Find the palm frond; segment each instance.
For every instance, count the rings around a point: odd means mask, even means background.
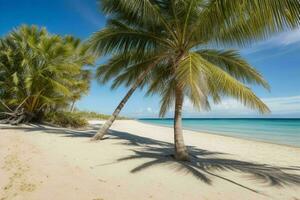
[[[197,22],[192,26],[191,36],[196,43],[201,42],[203,43],[212,42],[219,45],[235,45],[242,46],[251,45],[253,42],[265,39],[276,33],[283,31],[290,30],[298,27],[300,20],[300,2],[297,0],[283,0],[279,1],[267,0],[255,0],[251,1],[245,0],[212,0],[206,1],[206,5],[199,8],[201,10]],[[205,29],[201,28],[204,26],[208,27]]]
[[[201,58],[197,53],[192,52],[187,55],[179,64],[180,65],[176,68],[175,75],[176,83],[178,87],[183,88],[186,94],[191,100],[191,101],[196,108],[205,110],[209,110],[210,108],[208,102],[208,89],[207,91],[205,72],[203,69],[202,65],[203,65]]]
[[[257,84],[262,86],[267,89],[271,89],[270,88],[269,84],[265,81],[260,73],[254,68],[244,59],[243,59],[237,51],[233,50],[221,50],[207,49],[203,49],[205,50],[201,50],[197,51],[201,56],[202,57],[217,66],[224,70],[232,76],[237,79],[245,83],[254,84],[252,83]]]
[[[112,26],[110,25],[100,31],[93,34],[89,41],[90,47],[93,52],[99,56],[110,54],[116,54],[125,53],[129,51],[134,52],[153,52],[160,46],[169,46],[171,45],[169,41],[160,38],[159,35],[156,35],[150,32],[146,32],[141,30],[136,30],[119,22],[118,25],[115,21]]]
[[[269,113],[270,111],[266,104],[265,104],[255,95],[251,89],[240,82],[233,77],[229,74],[213,64],[204,59],[201,61],[205,64],[201,66],[203,66],[206,72],[206,74],[208,85],[209,90],[212,95],[217,94],[221,96],[228,96],[238,100],[239,101],[245,106],[249,108],[257,110],[261,113]]]

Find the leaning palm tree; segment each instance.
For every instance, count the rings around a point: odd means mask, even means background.
[[[225,49],[245,46],[257,41],[265,39],[278,32],[295,28],[299,25],[300,2],[295,0],[272,1],[268,0],[255,0],[251,1],[245,0],[157,0],[102,0],[102,9],[111,19],[108,26],[94,35],[91,40],[92,49],[100,55],[112,54],[119,55],[137,52],[143,55],[150,53],[155,55],[155,52],[167,52],[167,58],[162,59],[164,64],[160,63],[160,59],[153,61],[149,66],[131,86],[130,92],[126,96],[126,100],[141,83],[145,76],[155,71],[157,66],[165,66],[162,70],[168,72],[164,78],[150,80],[150,92],[162,92],[162,115],[169,109],[171,105],[175,103],[174,128],[175,154],[177,159],[184,160],[188,159],[188,153],[183,141],[181,121],[182,115],[182,105],[185,97],[189,98],[196,108],[209,109],[209,97],[217,104],[223,96],[234,97],[245,105],[262,113],[269,111],[265,104],[251,91],[247,84],[259,84],[268,89],[268,85],[257,71],[241,58],[237,52]],[[111,124],[112,120],[100,129],[100,131],[94,138],[100,139],[106,132]],[[119,67],[126,69],[129,66],[120,64]],[[159,84],[159,89],[155,88]]]
[[[153,27],[149,26],[149,27],[144,26],[139,28],[122,22],[122,20],[113,19],[109,20],[106,28],[93,35],[89,42],[90,42],[90,48],[99,55],[103,55],[114,52],[114,45],[118,46],[118,43],[114,44],[114,40],[120,39],[121,44],[123,39],[125,39],[127,44],[124,46],[120,45],[119,49],[111,58],[106,65],[102,65],[98,68],[96,77],[101,83],[105,83],[119,74],[124,74],[118,78],[112,86],[113,89],[119,86],[123,83],[130,88],[124,97],[118,105],[111,116],[92,139],[93,140],[101,140],[107,132],[110,127],[115,120],[126,103],[137,88],[145,84],[148,74],[159,62],[164,62],[170,58],[168,46],[168,42],[159,39],[159,35],[163,35],[165,33],[158,31],[149,38],[148,38],[147,34],[153,32]],[[106,39],[110,40],[108,44],[104,44]],[[107,48],[101,48],[102,44]],[[139,37],[140,34],[143,37]]]

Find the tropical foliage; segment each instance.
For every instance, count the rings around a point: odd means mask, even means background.
[[[79,113],[73,112],[55,111],[57,112],[47,112],[44,117],[43,121],[51,124],[52,125],[69,128],[79,128],[84,127],[88,125],[88,120]]]
[[[2,111],[2,118],[6,118],[6,122],[19,123],[25,121],[40,120],[46,112],[59,110],[67,108],[74,101],[78,100],[89,89],[90,71],[83,66],[92,64],[95,60],[87,50],[87,46],[80,42],[80,40],[70,36],[63,37],[49,34],[45,28],[40,29],[35,26],[23,26],[10,33],[0,40],[0,111]]]
[[[53,111],[47,112],[43,118],[43,122],[49,123],[49,124],[58,126],[62,127],[73,128],[82,128],[87,126],[88,124],[88,120],[102,120],[109,119],[109,115],[102,114],[94,112],[82,111],[77,111],[75,110],[71,112],[67,111]],[[129,118],[122,117],[118,117],[119,120],[127,119]]]
[[[261,75],[240,56],[239,52],[229,48],[243,47],[267,38],[275,33],[292,29],[299,27],[300,7],[300,2],[296,0],[283,0],[279,1],[269,0],[164,0],[100,0],[102,10],[109,18],[106,28],[94,34],[90,40],[91,49],[99,55],[112,55],[107,65],[101,66],[98,71],[99,79],[102,83],[114,78],[113,87],[124,84],[132,87],[115,111],[112,117],[99,132],[95,139],[101,139],[130,96],[137,87],[147,85],[149,94],[159,93],[162,97],[161,104],[161,117],[165,114],[171,106],[175,104],[175,129],[174,129],[176,157],[183,160],[187,159],[188,154],[183,142],[181,122],[183,101],[187,97],[197,109],[210,110],[210,102],[219,103],[223,97],[231,97],[237,99],[246,106],[257,110],[261,113],[270,112],[267,107],[252,91],[249,87],[250,84],[257,84],[269,89],[268,85]]]
[[[78,111],[74,112],[76,113],[82,117],[89,120],[89,119],[92,120],[104,120],[109,119],[110,115],[103,114],[95,112],[85,111]],[[119,116],[118,119],[120,120],[124,120],[129,119],[129,118],[121,116]]]

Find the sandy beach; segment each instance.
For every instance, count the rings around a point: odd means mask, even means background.
[[[91,126],[86,130],[74,130],[42,126],[38,125],[13,127],[0,124],[0,200],[15,200],[66,200],[129,200],[136,199],[141,200],[148,199],[163,200],[167,199],[178,200],[219,200],[223,199],[264,200],[295,200],[300,199],[300,148],[277,145],[191,131],[184,131],[185,142],[193,156],[190,163],[175,162],[172,157],[173,145],[172,128],[162,127],[146,124],[132,120],[119,120],[113,126],[110,135],[100,142],[91,142],[90,138],[99,127],[98,121],[93,121]]]

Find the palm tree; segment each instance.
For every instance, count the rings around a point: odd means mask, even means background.
[[[54,108],[63,107],[69,104],[69,100],[72,96],[73,88],[80,81],[80,74],[83,70],[83,66],[90,63],[94,60],[91,55],[87,53],[87,48],[80,44],[79,40],[69,36],[63,38],[57,35],[50,35],[44,28],[40,29],[35,26],[22,26],[9,34],[1,40],[0,47],[0,84],[1,86],[0,97],[2,101],[10,110],[14,110],[13,116],[8,118],[13,123],[18,123],[23,121],[38,120],[44,113],[47,109]]]
[[[210,110],[210,102],[216,103],[220,103],[223,96],[228,96],[239,100],[246,106],[258,110],[262,113],[270,112],[267,107],[244,83],[255,83],[269,89],[269,87],[267,83],[257,71],[252,67],[241,57],[237,51],[230,50],[226,51],[210,50],[197,51],[203,59],[196,62],[187,58],[179,64],[175,70],[173,65],[168,65],[157,67],[153,70],[153,75],[148,87],[147,94],[160,94],[161,98],[161,106],[159,115],[163,118],[172,105],[175,105],[174,112],[174,133],[175,155],[176,159],[181,160],[188,160],[188,151],[184,144],[182,129],[182,109],[184,97],[187,97],[198,110]],[[187,76],[185,67],[191,70]]]
[[[82,96],[87,94],[90,88],[91,72],[90,70],[86,69],[82,69],[80,73],[76,77],[75,75],[76,81],[71,87],[72,94],[70,98],[71,103],[70,106],[70,112],[73,112],[75,108],[75,103],[82,98]]]
[[[269,88],[267,84],[258,72],[239,56],[238,52],[226,49],[236,47],[242,47],[267,38],[273,34],[278,32],[295,28],[299,26],[300,2],[291,0],[274,1],[270,0],[229,0],[176,0],[172,1],[166,0],[101,0],[103,12],[109,15],[110,19],[108,26],[94,35],[91,40],[92,49],[100,55],[105,55],[109,54],[118,55],[137,52],[142,55],[150,53],[156,55],[155,52],[166,52],[166,57],[155,61],[150,70],[144,73],[154,72],[159,65],[164,66],[160,72],[169,72],[159,79],[154,78],[149,82],[150,86],[149,93],[160,92],[162,97],[161,115],[165,114],[172,104],[175,104],[174,127],[175,154],[177,159],[184,160],[188,159],[188,153],[183,141],[181,120],[182,116],[182,105],[185,97],[189,98],[196,108],[203,109],[209,109],[209,96],[213,102],[218,103],[223,96],[233,97],[240,101],[246,106],[258,110],[262,113],[270,112],[266,106],[251,90],[247,85],[256,84]],[[131,89],[135,90],[141,82],[137,80]],[[128,65],[120,64],[119,67],[127,69]],[[103,130],[107,130],[109,126],[105,126]],[[130,90],[129,96],[134,92]]]
[[[89,43],[92,50],[99,55],[103,55],[114,52],[114,45],[119,46],[120,49],[114,55],[107,64],[102,65],[98,68],[96,77],[101,83],[105,83],[117,75],[120,75],[112,86],[113,89],[117,87],[123,83],[130,88],[124,97],[118,105],[111,116],[92,139],[93,140],[101,140],[117,117],[124,106],[136,89],[145,83],[149,73],[157,64],[157,63],[165,61],[169,59],[169,55],[166,42],[162,40],[158,42],[155,40],[160,40],[157,35],[160,33],[153,34],[153,39],[147,40],[147,29],[152,30],[152,27],[142,27],[144,28],[133,27],[129,24],[122,23],[122,21],[112,19],[109,20],[106,28],[94,34]],[[122,44],[123,39],[127,40],[126,44]],[[103,44],[107,48],[102,48]],[[108,45],[106,42],[109,40]],[[115,44],[113,43],[117,40]],[[140,50],[144,49],[144,51]]]
[[[79,63],[81,67],[80,72],[81,73],[78,73],[73,77],[75,81],[70,86],[71,93],[70,101],[71,103],[69,107],[70,107],[70,112],[74,112],[75,106],[76,101],[80,100],[83,96],[87,94],[90,88],[90,84],[92,76],[92,74],[89,68],[83,65],[87,65],[91,66],[94,62],[95,58],[88,52],[89,46],[85,43],[81,43],[81,41],[71,36],[67,36],[66,35],[65,40],[68,44],[72,46],[72,47],[76,53],[73,55],[75,59],[81,59],[81,63]]]

